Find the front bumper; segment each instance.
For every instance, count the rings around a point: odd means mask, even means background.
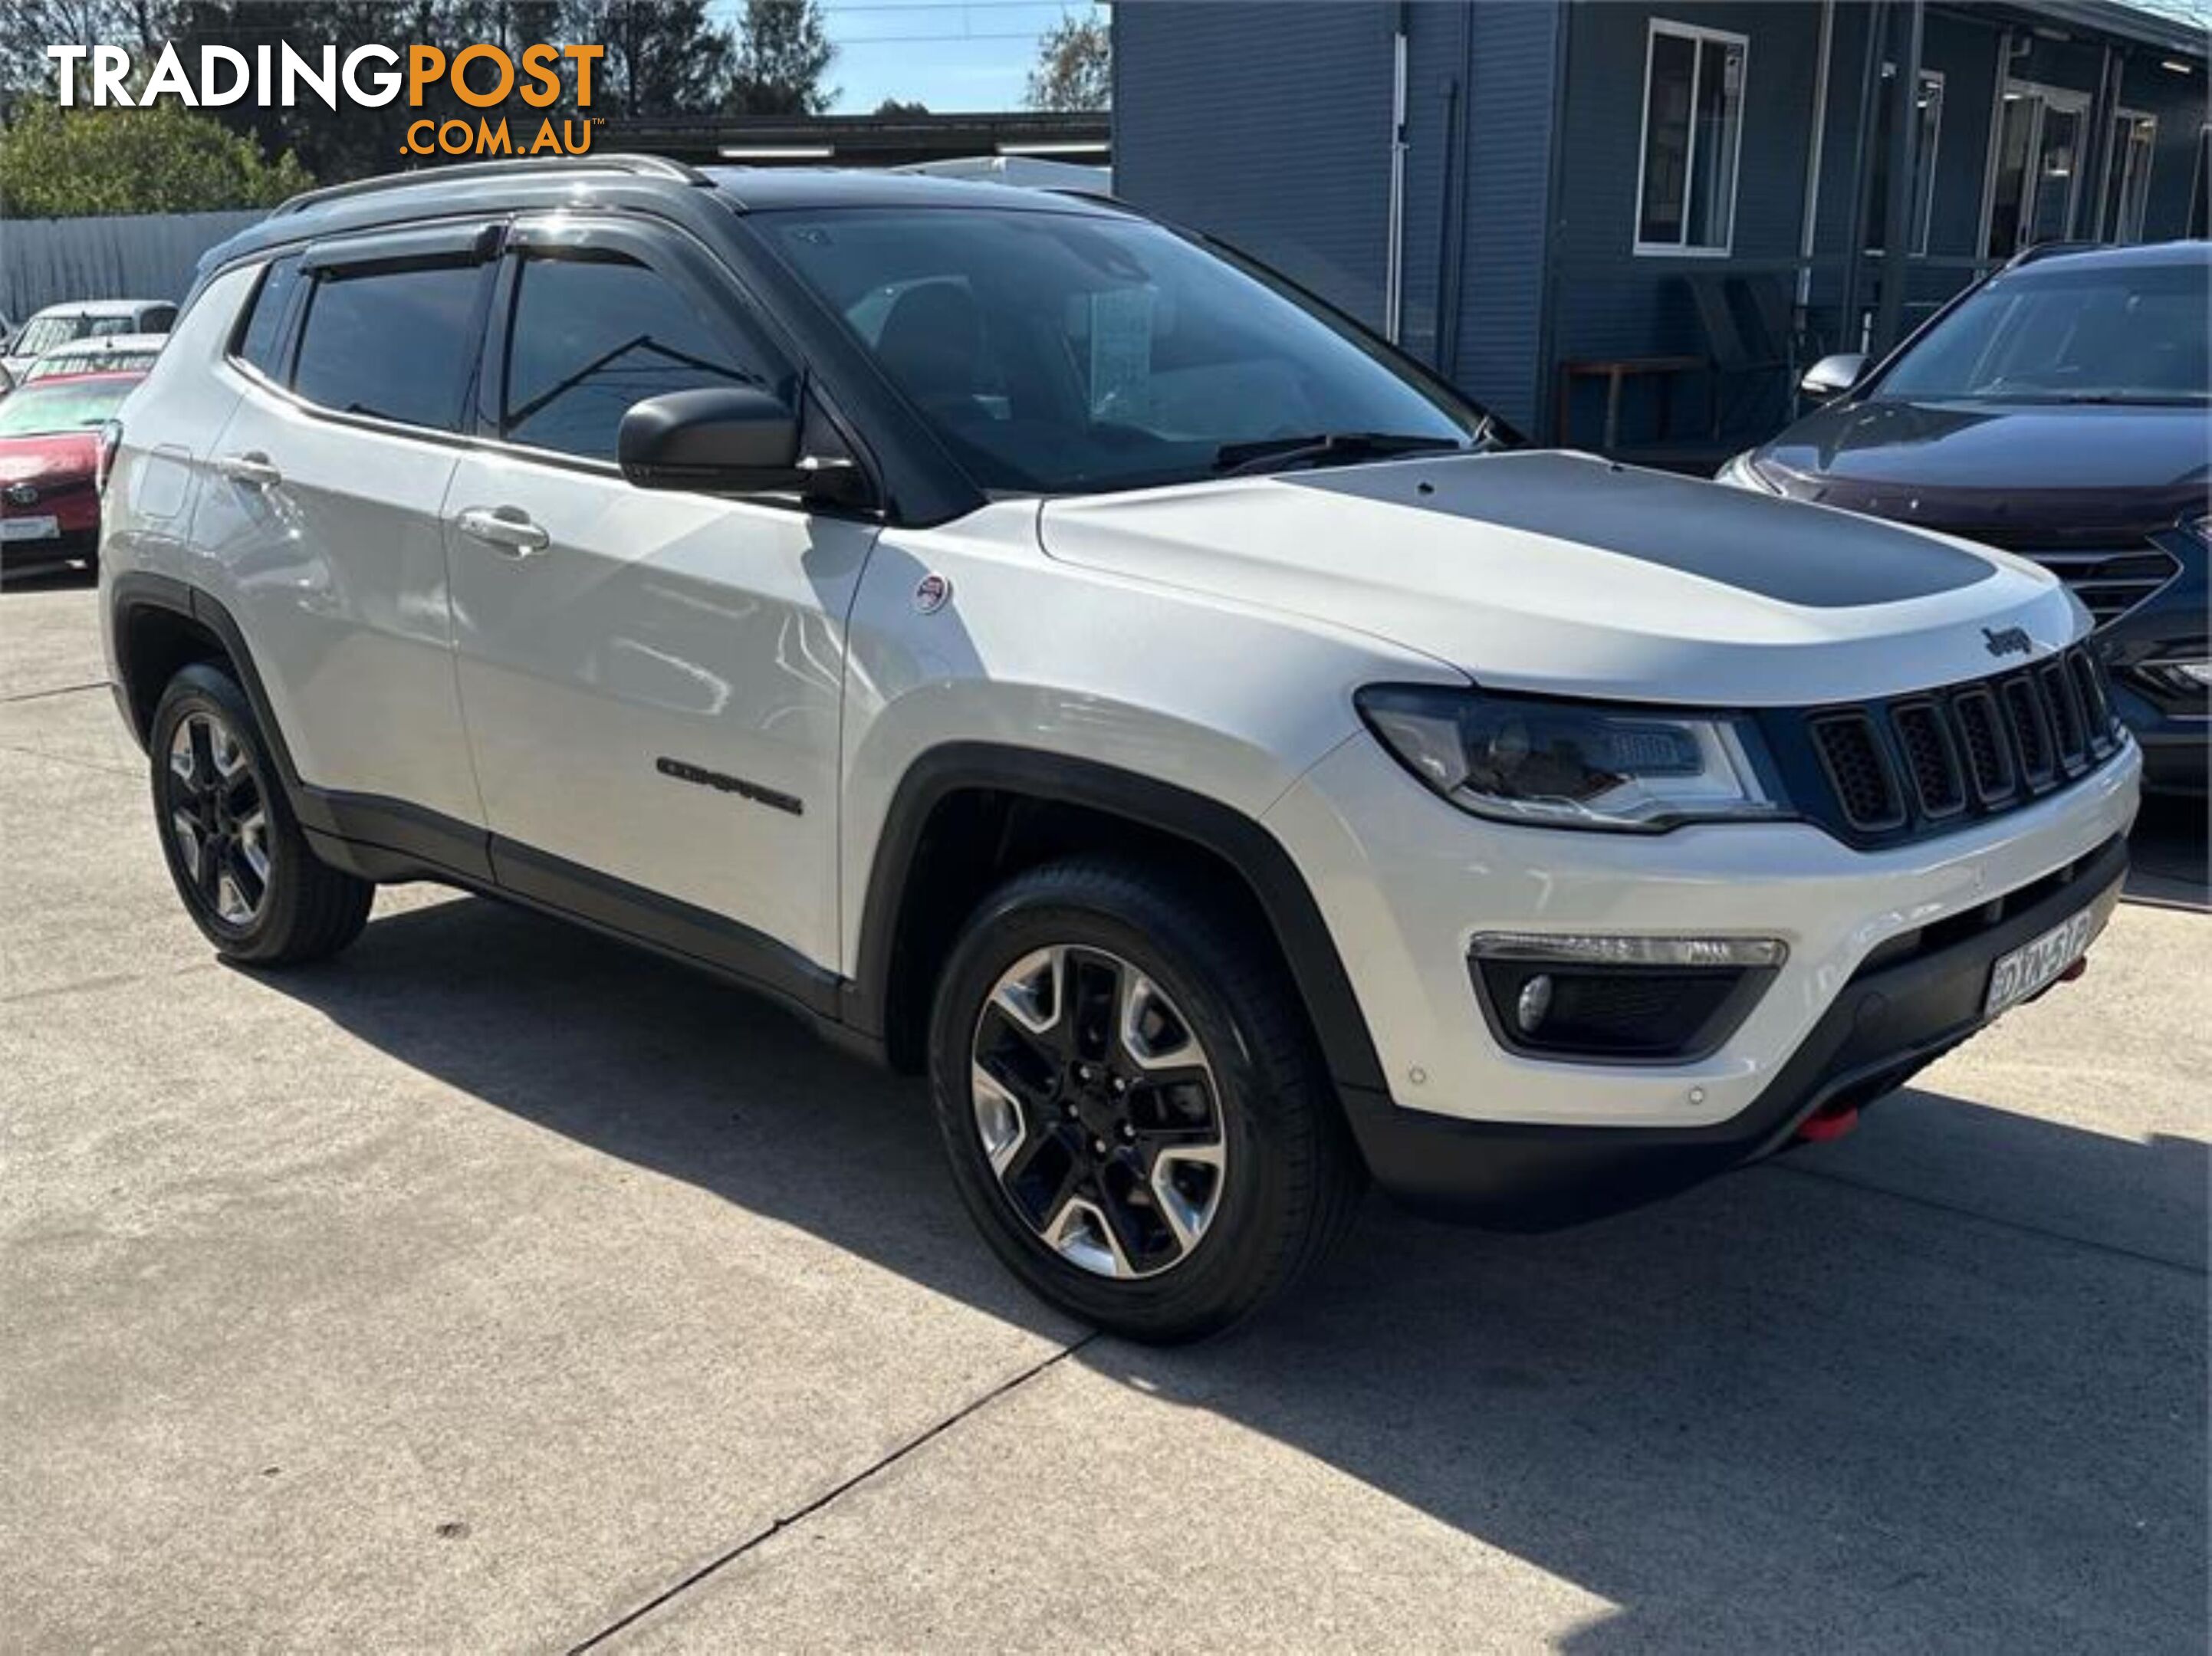
[[[2100,929],[2118,900],[2128,864],[2125,840],[2117,837],[2007,900],[2002,919],[1947,940],[1902,949],[1856,972],[1747,1110],[1714,1126],[1645,1131],[1459,1120],[1400,1107],[1376,1095],[1346,1089],[1346,1106],[1354,1132],[1376,1181],[1399,1198],[1423,1210],[1510,1229],[1547,1229],[1597,1217],[1674,1193],[1784,1147],[1809,1115],[1871,1101],[1902,1085],[1917,1070],[1984,1028],[1983,1007],[1995,961],[2087,907]]]

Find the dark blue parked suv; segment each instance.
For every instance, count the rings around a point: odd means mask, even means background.
[[[1954,300],[1884,361],[1869,370],[1863,357],[1829,357],[1808,373],[1802,390],[1826,404],[1722,470],[1722,481],[1939,529],[2029,556],[2063,577],[2099,623],[2095,641],[2112,672],[2118,709],[2144,749],[2146,787],[2191,793],[2205,791],[2212,679],[2207,640],[2207,546],[2212,530],[2212,347],[2208,346],[2212,244],[2194,240],[2134,247],[2043,249],[2027,254]]]

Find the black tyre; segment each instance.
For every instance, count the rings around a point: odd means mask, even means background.
[[[1156,1344],[1194,1339],[1227,1326],[1279,1293],[1328,1251],[1346,1228],[1364,1177],[1299,1005],[1273,952],[1206,897],[1136,866],[1084,858],[1043,865],[1014,878],[981,904],[954,946],[938,989],[929,1045],[933,1099],[956,1182],[969,1210],[1000,1256],[1042,1298],[1105,1330]]]
[[[149,743],[153,803],[167,861],[185,909],[223,956],[242,962],[268,965],[298,963],[328,956],[354,940],[367,921],[374,887],[319,861],[299,829],[245,694],[228,673],[209,663],[184,667],[167,686],[156,711]]]

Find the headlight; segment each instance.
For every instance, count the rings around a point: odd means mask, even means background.
[[[1571,828],[1658,831],[1692,821],[1772,818],[1785,813],[1754,725],[1738,717],[1496,695],[1440,687],[1375,686],[1358,692],[1356,703],[1370,729],[1399,761],[1434,792],[1469,812],[1501,820]]]
[[[1755,450],[1747,450],[1730,459],[1716,473],[1715,481],[1730,486],[1771,494],[1779,494],[1780,490],[1765,477],[1754,463]]]
[[[2182,529],[2202,543],[2212,547],[2212,513],[2183,520]]]

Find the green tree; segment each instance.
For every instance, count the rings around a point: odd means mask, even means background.
[[[1101,112],[1111,107],[1111,34],[1106,21],[1095,11],[1080,17],[1064,13],[1059,23],[1040,38],[1037,59],[1030,74],[1024,102],[1033,110],[1060,112]]]
[[[711,23],[704,0],[572,0],[562,10],[562,33],[569,42],[604,44],[607,51],[594,82],[593,112],[629,116],[713,113],[722,103],[729,85],[735,49],[727,31]]]
[[[270,164],[253,141],[175,101],[163,100],[146,109],[60,109],[50,104],[25,102],[0,140],[0,213],[24,218],[158,212],[192,212],[269,205],[313,185],[314,180],[289,151]]]
[[[736,66],[724,107],[729,113],[763,115],[811,115],[823,113],[836,98],[836,88],[825,88],[822,82],[836,54],[815,0],[748,0],[738,33]]]
[[[879,105],[874,112],[878,118],[886,118],[925,116],[930,113],[926,105],[920,101],[904,101],[893,98],[886,98]]]

